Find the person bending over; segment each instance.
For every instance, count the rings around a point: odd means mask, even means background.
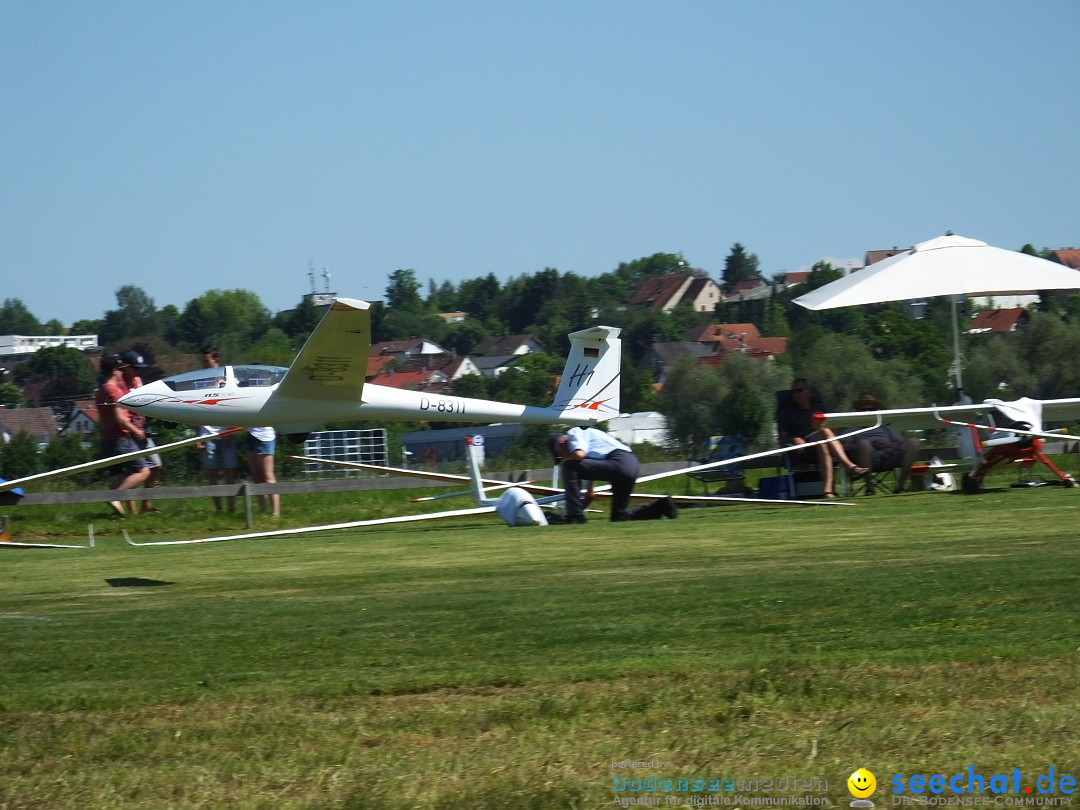
[[[548,446],[555,460],[561,463],[566,502],[566,523],[579,524],[587,522],[584,513],[594,496],[594,487],[597,480],[611,483],[612,488],[611,521],[648,520],[677,517],[678,509],[670,497],[661,498],[631,509],[630,498],[639,473],[639,462],[630,448],[601,430],[591,427],[575,427],[563,434],[553,434],[549,437]],[[583,496],[581,489],[582,481],[588,481],[588,492]]]

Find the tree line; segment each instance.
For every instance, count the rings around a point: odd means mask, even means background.
[[[492,274],[462,281],[421,284],[414,270],[401,268],[389,274],[384,300],[372,303],[372,341],[427,338],[460,355],[471,354],[487,337],[530,332],[546,347],[546,354],[528,357],[496,379],[468,376],[454,383],[454,394],[524,403],[546,402],[568,347],[567,334],[590,323],[603,323],[623,329],[623,411],[660,410],[682,452],[693,453],[711,434],[740,435],[754,446],[769,443],[776,391],[787,387],[794,375],[808,377],[831,409],[846,409],[856,397],[868,392],[895,408],[956,400],[949,383],[951,321],[948,302],[931,299],[924,317],[916,319],[898,304],[812,312],[792,303],[795,297],[840,277],[843,271],[824,262],[814,265],[805,284],[785,290],[781,276],[772,277],[773,295],[764,299],[720,304],[713,313],[699,313],[685,305],[668,312],[627,306],[635,291],[646,277],[688,272],[707,275],[678,254],[660,253],[621,264],[614,270],[591,278],[551,268],[501,282]],[[257,362],[287,366],[322,316],[307,296],[290,310],[272,314],[252,291],[213,289],[187,302],[182,309],[170,304],[159,308],[140,287],[125,284],[116,291],[117,306],[99,318],[73,323],[75,334],[97,334],[105,354],[136,347],[162,375],[196,367],[198,349],[209,342],[217,345],[228,362]],[[1033,396],[1047,398],[1080,394],[1080,368],[1073,359],[1080,348],[1080,295],[1063,301],[1046,294],[1026,327],[1014,334],[965,336],[965,388],[973,398]],[[714,322],[754,323],[763,335],[789,337],[788,352],[767,363],[736,354],[717,367],[697,365],[688,355],[671,370],[661,393],[654,390],[652,374],[635,368],[652,343],[682,341],[690,328]],[[0,388],[0,404],[21,405],[21,387],[39,381],[46,402],[89,397],[97,386],[96,374],[80,351],[60,347],[43,349],[16,367]],[[59,324],[39,322],[18,299],[6,299],[0,307],[0,334],[51,334]],[[746,279],[762,279],[756,257],[736,242],[725,262],[722,281],[726,288]],[[461,323],[448,323],[439,313],[466,312]]]

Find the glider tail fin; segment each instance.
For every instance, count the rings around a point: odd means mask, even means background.
[[[471,489],[474,500],[478,506],[490,506],[495,504],[494,500],[488,497],[484,486],[479,463],[479,448],[483,443],[483,435],[466,437],[466,457]]]
[[[620,409],[621,343],[619,327],[597,326],[570,333],[571,347],[552,407],[561,411],[568,421],[579,423],[583,421],[596,422],[603,421],[619,415]]]

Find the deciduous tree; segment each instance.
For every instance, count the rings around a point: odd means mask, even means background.
[[[160,320],[152,298],[138,286],[128,284],[121,287],[115,292],[118,308],[105,313],[102,325],[99,331],[99,341],[102,345],[120,343],[133,337],[155,336],[160,334]]]
[[[70,400],[91,396],[97,387],[94,371],[85,355],[77,349],[65,346],[53,346],[39,349],[27,360],[17,365],[11,374],[17,384],[24,385],[31,382],[47,382],[41,393],[45,400]]]
[[[45,470],[59,469],[91,461],[94,455],[93,451],[84,447],[81,437],[73,432],[52,439],[40,453],[40,466]],[[86,485],[90,484],[99,473],[91,471],[75,477],[75,483]]]
[[[232,290],[211,290],[189,301],[179,319],[178,330],[187,349],[193,351],[206,344],[217,345],[223,357],[239,357],[271,327],[271,318],[269,312],[255,293],[245,290],[236,289]]]
[[[22,407],[25,403],[21,389],[13,383],[5,381],[0,383],[0,406],[11,408]]]
[[[716,421],[723,435],[740,437],[750,442],[755,442],[767,423],[766,405],[761,395],[747,379],[740,379],[727,394],[720,399]]]
[[[0,334],[37,335],[43,334],[43,328],[40,322],[27,308],[21,299],[15,298],[6,298],[0,306]]]
[[[0,467],[3,471],[4,477],[10,480],[34,474],[40,471],[38,441],[25,431],[21,431],[16,434],[6,443],[0,446]]]
[[[701,449],[710,436],[716,432],[715,419],[719,402],[724,393],[720,378],[711,368],[697,365],[692,355],[686,355],[677,361],[668,376],[660,396],[659,409],[665,416],[669,435],[685,455],[692,455]]]

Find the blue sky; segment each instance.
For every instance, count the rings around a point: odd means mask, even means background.
[[[331,272],[330,289],[348,297],[380,299],[393,270],[410,267],[424,285],[494,274],[502,280],[552,267],[590,277],[654,252],[679,252],[717,279],[735,241],[757,255],[765,275],[929,239],[949,230],[1007,248],[1080,246],[1076,189],[1080,187],[1080,4],[1073,0],[908,2],[589,2],[243,2],[76,2],[0,0],[0,298],[20,298],[40,320],[94,318],[116,306],[115,291],[124,284],[140,285],[159,306],[184,304],[210,289],[252,289],[272,312],[291,307],[309,290],[308,263]]]

